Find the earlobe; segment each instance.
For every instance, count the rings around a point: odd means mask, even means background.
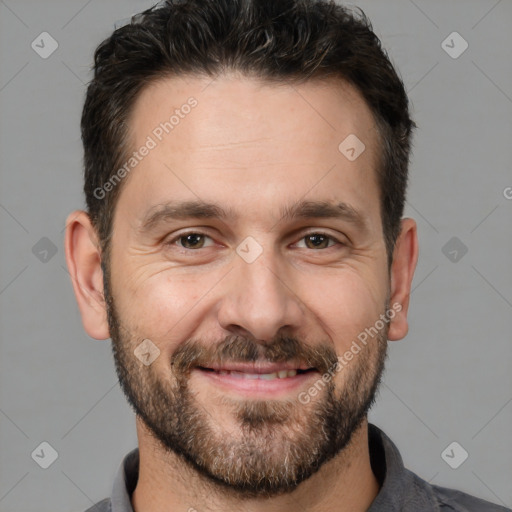
[[[96,339],[105,339],[110,338],[103,289],[103,272],[101,266],[101,251],[98,241],[97,235],[88,215],[85,211],[78,210],[70,213],[66,221],[65,246],[65,256],[75,295],[81,315],[84,328],[89,336]]]
[[[393,255],[393,260],[391,273],[390,307],[398,311],[390,323],[388,334],[388,339],[392,341],[399,340],[405,337],[408,331],[408,325],[407,316],[412,282],[418,258],[418,248],[417,229],[416,222],[410,218],[404,218],[401,222],[401,232],[398,238]]]

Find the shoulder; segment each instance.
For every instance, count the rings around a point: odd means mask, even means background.
[[[97,503],[91,507],[86,510],[85,512],[111,512],[111,502],[110,498],[105,498],[105,499]]]
[[[370,423],[368,432],[369,436],[370,458],[373,472],[381,482],[381,491],[370,508],[370,512],[378,512],[395,510],[421,512],[512,512],[512,509],[489,502],[461,491],[432,484],[422,478],[405,467],[398,448],[393,442],[381,429]]]
[[[461,491],[435,485],[432,485],[431,488],[439,503],[441,511],[470,512],[512,512],[512,509],[489,502]]]

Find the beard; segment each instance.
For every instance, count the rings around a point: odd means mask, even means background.
[[[235,495],[240,499],[275,496],[291,492],[347,447],[373,404],[382,377],[387,350],[388,324],[347,365],[336,372],[338,358],[330,343],[309,345],[293,337],[277,337],[269,344],[238,336],[229,336],[217,343],[203,343],[199,340],[188,340],[180,344],[171,357],[168,378],[161,378],[152,367],[143,365],[134,354],[134,350],[143,339],[130,333],[118,314],[110,288],[109,276],[104,267],[104,289],[113,354],[119,382],[129,404],[166,453],[174,454],[206,482]],[[309,381],[317,387],[317,396],[306,403],[298,399],[262,400],[234,398],[226,395],[207,397],[207,405],[203,405],[190,387],[190,375],[193,368],[208,367],[215,363],[256,361],[279,362],[299,361],[318,371],[318,379]],[[226,417],[226,408],[234,428],[228,428],[219,420]],[[335,386],[336,373],[342,373],[343,384]],[[320,378],[328,372],[333,376],[327,383]]]

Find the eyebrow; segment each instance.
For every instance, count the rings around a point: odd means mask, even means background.
[[[203,219],[217,219],[225,221],[234,221],[240,217],[232,208],[226,209],[215,203],[194,200],[192,201],[171,201],[154,206],[147,211],[142,220],[140,226],[140,232],[150,231],[162,223],[174,220]],[[353,207],[345,202],[311,201],[301,201],[280,209],[280,219],[278,223],[282,221],[292,221],[298,219],[338,219],[346,221],[363,231],[368,228],[365,216]]]

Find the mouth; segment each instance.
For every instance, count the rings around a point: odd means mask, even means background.
[[[258,371],[250,370],[251,371],[236,369],[238,370],[228,369],[219,369],[199,367],[200,370],[214,373],[218,375],[228,375],[235,378],[255,380],[268,380],[292,378],[293,377],[310,372],[317,371],[313,368],[303,369],[298,368],[288,369],[282,369],[273,371],[263,370]]]
[[[318,379],[319,373],[316,368],[309,368],[303,365],[274,363],[275,364],[266,363],[262,364],[250,363],[232,363],[234,364],[214,365],[210,367],[197,366],[193,372],[207,379],[225,392],[235,392],[247,396],[267,398],[271,395],[274,399],[277,395],[296,391],[314,376]]]

